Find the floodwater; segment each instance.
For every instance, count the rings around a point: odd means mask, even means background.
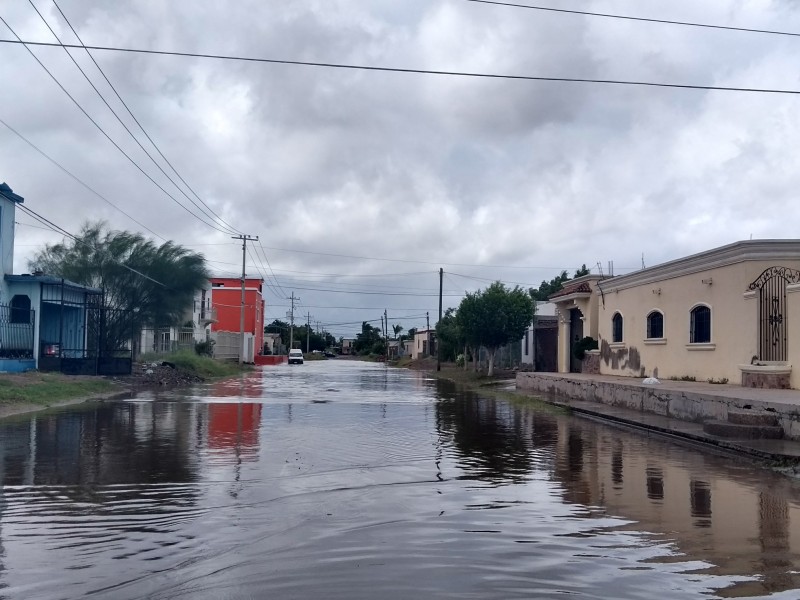
[[[228,599],[263,598],[593,598],[800,597],[800,484],[746,464],[529,405],[480,397],[418,373],[352,361],[334,360],[295,366],[268,367],[237,380],[117,402],[73,407],[0,422],[0,598]]]

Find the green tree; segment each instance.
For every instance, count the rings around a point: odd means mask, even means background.
[[[565,269],[557,276],[549,281],[542,281],[538,289],[530,288],[529,293],[534,301],[547,301],[549,297],[562,289],[565,282],[571,280]],[[572,279],[590,274],[589,270],[584,263],[581,268],[577,269]]]
[[[495,354],[500,347],[512,341],[520,339],[533,318],[534,305],[530,294],[518,286],[509,289],[499,281],[492,284],[484,290],[466,296],[459,307],[457,315],[457,320],[462,328],[466,342],[476,351],[481,346],[485,346],[489,356],[488,376],[493,376]]]
[[[456,313],[456,325],[460,334],[460,339],[464,346],[464,351],[465,359],[464,370],[468,370],[467,356],[470,350],[472,351],[474,370],[477,371],[478,365],[478,355],[480,347],[482,343],[481,336],[481,317],[480,313],[481,309],[479,302],[479,293],[466,293],[459,306]]]
[[[29,263],[29,268],[103,290],[105,306],[127,312],[128,317],[105,324],[115,328],[108,333],[122,339],[137,339],[142,328],[172,326],[183,321],[187,309],[191,307],[195,291],[205,284],[209,276],[204,257],[170,241],[158,245],[137,233],[110,230],[104,222],[85,223],[75,239],[65,240],[60,244],[46,245]]]
[[[392,327],[394,333],[395,339],[396,340],[397,340],[399,335],[403,330],[404,329],[402,325],[398,324],[394,324]]]
[[[385,342],[382,337],[382,332],[381,328],[375,327],[364,321],[362,324],[362,329],[361,333],[357,334],[354,344],[354,350],[359,354],[383,354],[385,351]]]
[[[441,320],[436,324],[436,333],[442,360],[447,361],[455,361],[458,354],[462,352],[464,344],[464,340],[456,318],[456,312],[454,308],[448,308],[445,312]]]

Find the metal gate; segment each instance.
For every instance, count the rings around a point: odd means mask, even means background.
[[[787,336],[788,328],[786,310],[786,288],[788,283],[800,283],[800,271],[784,267],[769,267],[749,286],[750,290],[759,292],[759,359],[763,361],[787,361]]]

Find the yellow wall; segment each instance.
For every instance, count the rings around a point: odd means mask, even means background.
[[[753,357],[758,355],[758,297],[753,293],[745,294],[749,286],[768,267],[779,266],[800,269],[800,258],[793,260],[748,260],[664,279],[652,279],[626,288],[628,276],[606,280],[601,285],[603,292],[600,298],[598,335],[601,348],[601,373],[636,376],[656,376],[662,378],[690,376],[700,380],[727,378],[731,383],[741,383],[740,364],[750,364]],[[690,310],[698,304],[707,304],[711,309],[711,343],[706,345],[689,344]],[[787,293],[789,328],[789,364],[800,352],[800,293]],[[664,315],[664,339],[658,343],[647,342],[647,314],[658,308]],[[612,343],[612,317],[618,311],[623,315],[623,343]],[[791,340],[793,331],[798,339]]]

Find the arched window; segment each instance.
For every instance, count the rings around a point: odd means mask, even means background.
[[[621,314],[617,311],[612,318],[612,342],[616,343],[623,341],[623,318]]]
[[[698,305],[691,310],[690,315],[690,343],[711,343],[711,310],[708,306],[702,305]]]
[[[660,339],[664,337],[663,333],[664,331],[663,325],[664,323],[664,319],[663,315],[660,311],[654,310],[647,315],[647,339]]]
[[[31,323],[31,303],[30,298],[26,295],[14,295],[11,301],[11,308],[10,323]]]

